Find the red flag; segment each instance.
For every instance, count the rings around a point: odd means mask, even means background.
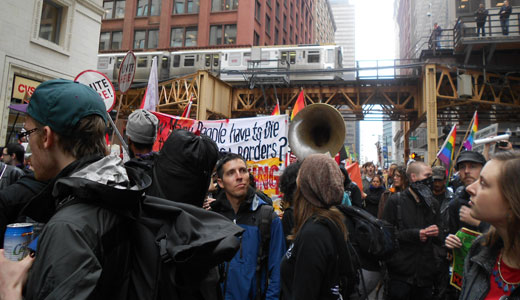
[[[180,116],[184,118],[189,118],[190,116],[191,109],[192,103],[192,97],[191,97],[188,104],[186,106],[182,115]]]
[[[277,98],[277,103],[271,115],[273,116],[278,115],[280,115],[280,108],[279,103]]]
[[[359,165],[357,162],[346,166],[346,169],[352,181],[356,183],[362,192],[363,188],[361,176]]]
[[[300,111],[305,107],[305,103],[304,94],[303,90],[302,90],[299,95],[297,100],[292,111],[291,118],[291,122],[293,119],[297,114]]]

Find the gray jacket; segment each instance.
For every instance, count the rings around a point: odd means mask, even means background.
[[[24,172],[20,169],[14,166],[8,165],[2,162],[0,162],[0,190],[14,183],[21,177],[24,175]]]
[[[491,247],[483,245],[484,236],[481,236],[474,241],[465,259],[463,283],[459,300],[477,300],[484,299],[487,295],[490,289],[490,279],[497,257],[502,246],[501,240]],[[516,289],[512,295],[503,300],[516,300],[520,299],[520,289]]]

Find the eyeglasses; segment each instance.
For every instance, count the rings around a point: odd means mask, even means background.
[[[19,138],[21,138],[26,137],[28,141],[29,140],[29,136],[33,133],[37,131],[39,128],[37,127],[32,129],[19,133]]]

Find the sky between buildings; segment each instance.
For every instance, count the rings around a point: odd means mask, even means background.
[[[374,60],[395,59],[395,46],[396,40],[395,27],[393,18],[394,4],[394,0],[350,0],[350,2],[356,6],[356,51],[355,55],[357,61],[370,60]],[[377,151],[375,145],[379,135],[382,135],[382,121],[362,121],[360,130],[362,151],[365,150],[361,155],[368,158],[368,161],[377,161]]]

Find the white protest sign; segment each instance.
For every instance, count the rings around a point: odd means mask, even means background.
[[[119,89],[121,93],[126,93],[130,87],[134,79],[136,68],[136,58],[133,52],[129,51],[124,58],[119,71],[118,81]]]
[[[75,76],[77,77],[73,80],[86,85],[89,86],[95,90],[101,97],[105,104],[107,112],[111,111],[115,103],[115,90],[111,82],[106,75],[98,71],[92,70],[86,70]]]
[[[477,131],[475,134],[474,139],[475,140],[496,136],[498,132],[498,124],[495,123],[487,127]],[[482,145],[473,145],[473,149],[472,150],[480,153],[484,153],[483,152],[485,144],[480,144]],[[495,149],[495,144],[493,144],[490,149],[490,153],[493,153]]]

